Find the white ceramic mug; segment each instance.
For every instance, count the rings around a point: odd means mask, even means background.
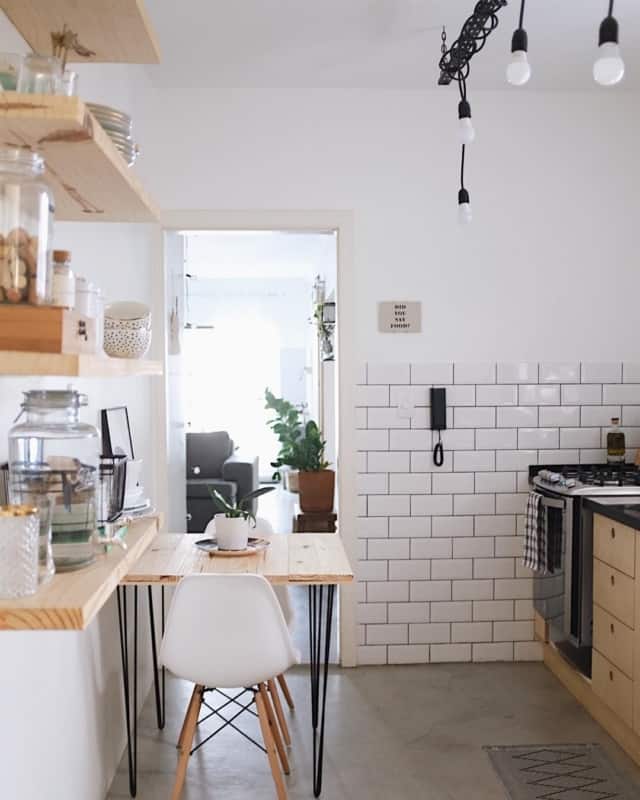
[[[216,514],[214,518],[215,520],[216,538],[218,545],[221,550],[244,550],[247,548],[249,535],[249,520],[240,517],[234,518],[227,517],[223,514]]]

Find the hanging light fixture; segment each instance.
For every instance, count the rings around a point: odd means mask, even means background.
[[[620,82],[624,75],[625,67],[619,45],[619,33],[618,22],[613,16],[614,0],[609,0],[609,7],[608,14],[602,22],[599,29],[599,43],[598,56],[594,64],[593,73],[595,81],[604,86],[611,86]]]
[[[461,98],[458,107],[458,135],[462,146],[460,180],[460,188],[458,192],[458,221],[463,224],[471,223],[472,217],[469,194],[464,185],[465,147],[475,140],[475,132],[471,119],[471,107],[468,101],[466,83],[469,76],[471,59],[484,47],[489,36],[498,27],[498,12],[507,5],[507,0],[477,0],[472,13],[463,24],[459,36],[448,49],[446,45],[446,32],[443,27],[442,36],[441,57],[438,65],[440,70],[439,85],[446,85],[452,81],[457,81]]]
[[[470,197],[468,192],[464,185],[465,150],[465,146],[463,143],[461,155],[460,188],[458,192],[458,220],[460,224],[469,224],[472,220],[472,213],[470,203]]]
[[[526,31],[523,26],[525,4],[525,0],[521,0],[519,23],[518,27],[514,32],[512,38],[511,51],[512,53],[511,60],[507,67],[506,74],[508,82],[515,86],[521,86],[529,81],[531,74],[531,68],[528,59],[528,36]]]
[[[475,138],[475,131],[471,119],[471,108],[469,103],[464,96],[458,106],[459,128],[458,128],[460,143],[463,145],[471,144]]]

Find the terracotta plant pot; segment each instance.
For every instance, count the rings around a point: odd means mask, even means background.
[[[334,470],[323,470],[319,471],[299,471],[299,497],[300,507],[303,512],[332,512],[334,503],[335,475]]]

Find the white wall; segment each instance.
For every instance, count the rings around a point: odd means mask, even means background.
[[[634,147],[638,116],[635,94],[598,91],[580,94],[518,92],[476,93],[471,99],[478,139],[469,150],[467,181],[475,214],[474,225],[462,230],[456,222],[459,157],[455,134],[457,120],[455,89],[425,92],[325,91],[149,91],[136,103],[136,124],[145,150],[137,168],[160,205],[166,209],[353,209],[355,213],[357,346],[359,358],[395,359],[600,359],[633,357],[636,348],[633,323],[640,276],[635,266],[635,187],[640,176]],[[416,298],[424,303],[424,333],[416,337],[376,334],[376,301]],[[198,125],[184,124],[197,108]],[[604,301],[615,291],[616,304]]]

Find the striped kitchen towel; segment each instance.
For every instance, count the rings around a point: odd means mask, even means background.
[[[545,575],[548,571],[548,539],[545,508],[542,503],[543,495],[530,491],[527,503],[525,522],[523,565]]]

